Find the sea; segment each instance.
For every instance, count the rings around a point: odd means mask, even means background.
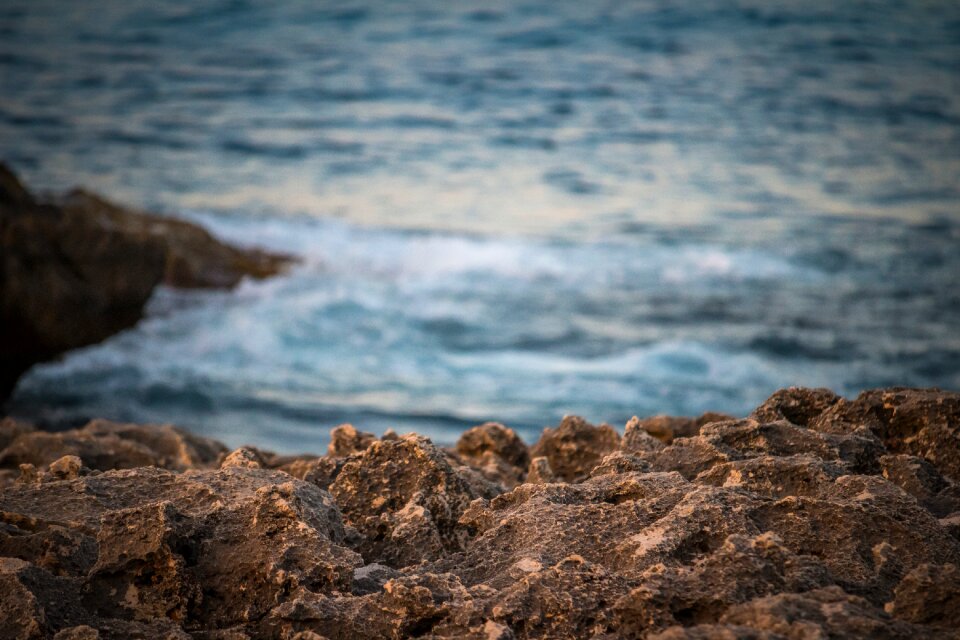
[[[8,405],[10,413],[54,427],[81,424],[90,417],[178,425],[236,446],[246,443],[282,452],[324,451],[330,427],[346,422],[375,433],[417,431],[441,443],[453,443],[463,429],[493,419],[516,429],[529,442],[568,413],[619,427],[632,415],[694,415],[709,410],[743,416],[775,390],[789,385],[826,386],[848,396],[887,384],[960,389],[960,3],[953,1],[564,1],[312,1],[4,0],[0,7],[0,155],[33,189],[52,194],[79,184],[128,205],[200,222],[228,242],[292,253],[300,262],[284,276],[223,291],[156,290],[142,322],[121,334],[30,370]]]

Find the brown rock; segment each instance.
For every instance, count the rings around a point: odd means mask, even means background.
[[[533,457],[546,457],[554,474],[559,478],[568,482],[574,482],[584,479],[590,472],[605,456],[618,448],[620,443],[620,437],[614,429],[606,424],[595,426],[576,416],[568,416],[563,419],[557,428],[545,428],[540,439],[529,453]]]
[[[176,622],[191,619],[203,628],[225,628],[247,623],[266,613],[286,593],[301,586],[322,593],[349,591],[354,568],[360,564],[359,556],[342,546],[347,537],[338,510],[328,493],[281,472],[234,467],[219,471],[196,471],[179,474],[154,468],[114,471],[75,480],[33,485],[17,485],[0,494],[0,512],[20,514],[18,523],[32,524],[34,529],[59,527],[96,536],[97,560],[84,576],[83,609],[98,617],[145,623],[158,617]],[[44,614],[48,619],[52,612],[44,605]]]
[[[330,437],[330,443],[328,447],[328,455],[332,457],[345,457],[357,453],[361,453],[376,441],[376,437],[373,434],[359,431],[349,424],[343,424],[331,430]]]
[[[751,416],[761,422],[775,422],[779,420],[786,420],[800,426],[809,426],[812,420],[842,399],[829,389],[818,388],[791,387],[777,391],[753,412]]]
[[[668,438],[665,430],[651,429],[654,431],[658,432],[663,439],[659,439],[650,434],[652,430],[644,427],[644,422],[635,416],[627,422],[625,427],[624,436],[621,442],[621,446],[622,450],[628,453],[640,453],[650,451],[656,451],[664,448],[664,441],[670,442],[674,438],[672,429]],[[657,419],[648,419],[648,422]]]
[[[498,423],[486,423],[470,429],[462,434],[457,443],[456,450],[460,460],[475,469],[479,470],[486,478],[499,483],[508,488],[512,488],[523,481],[530,461],[528,448],[514,431]]]
[[[4,449],[18,437],[23,434],[33,431],[34,427],[27,423],[8,417],[0,419],[0,452]]]
[[[506,492],[501,474],[523,460],[521,450],[501,425],[483,425],[465,435],[457,452],[446,452],[417,435],[390,436],[364,446],[364,435],[345,430],[333,456],[292,458],[246,448],[227,456],[222,469],[211,470],[222,447],[194,457],[174,455],[134,425],[80,430],[62,441],[100,455],[104,464],[130,460],[134,450],[172,467],[191,463],[193,470],[146,467],[110,471],[86,470],[87,459],[38,457],[30,480],[0,487],[0,629],[14,637],[191,638],[198,640],[396,638],[472,639],[567,638],[956,638],[960,598],[960,522],[956,485],[942,470],[951,452],[923,450],[922,433],[948,447],[958,427],[950,412],[952,393],[896,390],[865,394],[853,408],[823,391],[781,391],[749,420],[713,420],[663,446],[633,420],[623,441],[583,422],[549,429],[523,483]],[[33,432],[17,430],[7,450],[40,454],[18,442]]]
[[[227,454],[219,466],[220,470],[234,467],[241,468],[258,469],[266,466],[262,456],[255,449],[241,447]]]
[[[49,469],[49,473],[58,480],[72,480],[79,477],[84,467],[80,458],[72,455],[67,455],[51,463]]]
[[[244,277],[261,279],[276,275],[292,263],[292,258],[254,249],[240,249],[221,242],[204,229],[192,223],[179,219],[126,209],[82,189],[75,189],[64,196],[59,203],[66,215],[79,219],[97,219],[101,224],[132,238],[153,238],[158,240],[164,251],[163,283],[182,288],[232,288]]]
[[[136,425],[115,423],[104,420],[94,420],[81,429],[60,432],[28,431],[19,433],[0,454],[0,466],[10,467],[23,464],[44,467],[65,456],[79,457],[87,467],[97,470],[158,466],[170,469],[179,470],[212,465],[226,449],[220,443],[193,435],[170,425]]]
[[[721,413],[707,412],[696,418],[690,417],[681,417],[662,415],[641,419],[634,417],[627,425],[633,433],[639,435],[639,431],[644,431],[657,440],[669,445],[675,438],[690,437],[698,435],[702,426],[713,422],[733,420],[733,417]]]
[[[8,397],[20,375],[32,365],[78,347],[96,343],[137,323],[155,286],[161,282],[180,287],[232,287],[244,276],[261,278],[277,273],[291,262],[289,257],[235,248],[218,241],[202,228],[184,221],[126,210],[86,192],[74,191],[59,202],[40,202],[32,196],[6,166],[0,164],[0,327],[0,403]]]
[[[471,500],[479,496],[471,482],[451,466],[445,455],[426,438],[408,434],[396,440],[375,442],[360,455],[345,464],[330,488],[348,523],[357,528],[364,537],[360,550],[367,562],[378,562],[397,568],[427,559],[435,558],[462,546],[462,534],[456,527],[457,520]],[[495,492],[491,484],[488,491]]]
[[[556,477],[551,468],[548,458],[543,456],[532,458],[529,470],[526,475],[526,482],[537,484],[546,484],[556,481]]]
[[[932,564],[924,564],[916,567],[905,576],[895,590],[895,599],[885,607],[894,617],[915,623],[956,630],[960,629],[960,571],[955,564],[940,565]]]

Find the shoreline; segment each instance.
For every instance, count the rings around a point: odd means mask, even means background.
[[[94,422],[79,430],[49,434],[7,418],[0,425],[0,580],[8,597],[0,607],[0,626],[19,638],[495,638],[778,638],[817,633],[832,637],[952,637],[960,616],[960,393],[899,388],[869,391],[850,401],[823,389],[792,388],[778,391],[746,418],[723,417],[632,419],[622,431],[569,416],[530,446],[504,425],[489,423],[467,430],[450,450],[416,434],[372,436],[346,424],[334,429],[326,456],[278,456],[249,447],[233,450],[175,427]]]
[[[262,279],[278,275],[296,261],[292,256],[233,246],[218,240],[202,227],[182,219],[126,209],[84,189],[74,189],[58,197],[43,199],[28,191],[12,170],[0,161],[0,325],[4,330],[0,334],[0,407],[8,399],[20,377],[33,365],[53,359],[67,351],[94,344],[137,324],[154,289],[161,284],[184,289],[232,289],[245,277]]]

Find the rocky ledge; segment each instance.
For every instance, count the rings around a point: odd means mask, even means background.
[[[327,455],[286,457],[246,447],[230,452],[221,445],[170,426],[139,426],[97,421],[75,431],[47,434],[7,418],[0,428],[0,627],[8,638],[191,638],[200,639],[435,638],[646,638],[671,639],[956,638],[960,616],[960,394],[932,390],[870,390],[851,402],[821,388],[780,390],[744,420],[713,414],[697,418],[632,419],[622,433],[569,416],[529,448],[511,429],[491,422],[471,429],[449,450],[415,434],[375,437],[345,424],[333,430]]]
[[[235,248],[217,240],[201,227],[181,220],[128,210],[80,189],[45,202],[29,192],[9,169],[0,163],[0,358],[0,404],[5,400],[22,374],[32,365],[54,357],[65,351],[95,343],[135,324],[142,316],[144,306],[158,284],[195,288],[230,288],[244,277],[263,278],[276,274],[289,264],[292,258],[257,250]]]

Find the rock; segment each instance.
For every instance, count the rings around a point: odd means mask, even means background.
[[[50,359],[66,351],[98,342],[137,323],[155,286],[162,282],[179,287],[230,287],[246,276],[261,278],[277,273],[292,261],[289,257],[232,247],[213,238],[209,233],[192,223],[124,209],[83,191],[74,191],[58,201],[42,202],[29,193],[8,168],[0,163],[0,327],[0,403],[10,395],[18,378],[33,364]]]
[[[786,389],[778,390],[752,413],[752,417],[762,422],[775,422],[779,420],[786,420],[800,426],[809,426],[812,421],[827,409],[836,404],[841,398],[829,389],[817,388],[790,387]]]
[[[193,435],[170,425],[135,425],[115,423],[104,420],[94,420],[81,429],[57,432],[25,430],[16,435],[0,453],[0,467],[28,464],[43,468],[64,456],[76,456],[92,469],[101,470],[155,466],[177,470],[213,465],[226,449],[220,443]]]
[[[94,628],[87,625],[78,625],[78,626],[66,628],[61,630],[54,635],[53,640],[98,640],[100,636],[99,632]]]
[[[373,563],[354,569],[352,593],[355,595],[364,595],[379,592],[388,581],[401,575],[399,572],[384,565]]]
[[[224,458],[219,467],[221,469],[225,469],[234,467],[241,468],[258,469],[266,466],[262,456],[256,451],[249,448],[239,448],[230,453]]]
[[[77,456],[67,455],[51,463],[49,469],[49,473],[58,480],[72,480],[79,477],[83,466],[81,459]]]
[[[444,454],[427,439],[419,436],[407,435],[395,440],[375,442],[361,454],[345,464],[329,488],[349,524],[357,528],[365,538],[359,549],[367,562],[377,562],[393,567],[402,567],[427,559],[435,558],[462,546],[463,538],[456,525],[460,515],[474,498],[480,497],[469,479],[452,467]]]
[[[508,488],[512,488],[523,481],[530,459],[528,448],[515,432],[501,424],[491,422],[474,427],[463,433],[457,443],[456,452],[464,463],[480,471],[486,478],[499,483]]]
[[[100,442],[104,436],[114,435],[121,439],[138,443],[148,448],[155,460],[155,465],[168,469],[181,470],[212,466],[226,450],[222,444],[213,440],[194,435],[181,428],[171,425],[139,425],[119,423],[99,419],[91,421],[81,431],[91,435]]]
[[[641,419],[635,417],[627,424],[632,432],[645,431],[654,438],[666,444],[670,444],[675,438],[698,436],[701,427],[712,422],[732,420],[731,416],[724,414],[708,412],[697,418],[668,416],[662,415]]]
[[[846,434],[822,433],[795,425],[785,420],[769,423],[760,423],[755,418],[711,423],[702,427],[700,436],[689,438],[679,438],[662,450],[640,455],[651,462],[652,468],[660,470],[676,470],[690,479],[720,463],[765,455],[787,457],[799,454],[812,455],[820,459],[845,461],[851,470],[872,473],[879,471],[879,459],[884,452],[882,444],[870,433]]]
[[[328,456],[278,456],[248,447],[233,451],[162,428],[104,424],[45,441],[29,428],[12,428],[0,470],[14,474],[21,463],[28,478],[0,488],[0,635],[28,638],[193,638],[200,640],[355,638],[511,639],[568,638],[955,638],[960,619],[960,501],[949,469],[950,450],[928,451],[919,434],[934,434],[945,448],[960,427],[951,409],[953,394],[927,390],[872,391],[851,404],[822,390],[789,389],[775,394],[747,420],[709,420],[690,435],[659,442],[633,419],[621,441],[613,430],[570,418],[545,434],[533,459],[510,430],[491,422],[466,432],[456,451],[446,451],[413,434],[371,440],[364,433],[342,426]],[[137,455],[152,465],[109,470],[137,462]],[[93,463],[68,449],[93,453]]]
[[[79,219],[98,220],[99,224],[134,238],[156,238],[164,249],[163,282],[170,286],[182,288],[232,288],[245,277],[262,279],[278,274],[292,262],[292,258],[255,249],[241,249],[219,241],[198,225],[179,219],[126,209],[82,189],[75,189],[64,196],[57,203],[67,215]]]
[[[603,475],[613,475],[631,472],[645,472],[650,470],[650,463],[643,459],[620,451],[616,451],[603,458],[600,464],[591,471],[590,476],[591,478]]]
[[[880,460],[883,477],[894,483],[913,497],[932,513],[941,518],[960,511],[960,485],[942,476],[933,465],[924,459],[916,456],[900,454],[882,456]]]
[[[376,437],[372,433],[358,432],[351,424],[343,424],[331,430],[330,439],[330,443],[328,447],[328,455],[332,457],[345,457],[357,453],[361,453],[376,441]]]
[[[554,482],[556,478],[550,466],[548,458],[544,456],[539,456],[532,459],[529,470],[526,475],[526,482],[536,484],[544,484]]]
[[[69,481],[12,487],[0,494],[0,511],[20,515],[6,526],[21,539],[28,530],[64,528],[79,536],[95,536],[96,560],[91,566],[74,561],[76,579],[84,586],[70,591],[82,595],[83,609],[93,618],[147,623],[158,618],[180,622],[190,619],[202,628],[228,628],[261,617],[289,591],[302,587],[325,593],[350,590],[354,568],[360,565],[359,556],[343,546],[346,536],[340,513],[328,493],[281,472],[252,468],[232,467],[217,471],[189,471],[181,474],[154,468],[113,471]],[[81,552],[50,548],[52,554]],[[44,615],[49,617],[52,610],[43,606]]]
[[[640,453],[650,451],[656,451],[663,448],[664,445],[663,440],[655,438],[648,429],[644,427],[644,422],[635,416],[627,422],[625,427],[624,436],[621,442],[621,449],[628,453]],[[661,434],[664,440],[672,441],[673,437],[672,429],[668,438],[665,431],[656,431]]]
[[[352,424],[343,424],[338,427],[333,428],[330,432],[330,444],[327,450],[327,455],[337,458],[344,458],[355,453],[363,453],[372,444],[378,439],[371,433],[356,430]]]
[[[811,422],[811,428],[823,431],[869,429],[881,440],[890,453],[914,455],[926,459],[943,475],[955,481],[960,480],[960,393],[916,389],[894,388],[895,389],[868,391],[861,394],[853,401],[842,400],[827,409]]]
[[[960,629],[960,571],[955,564],[940,565],[932,564],[921,564],[905,575],[895,590],[895,599],[886,606],[886,611],[897,618],[914,623],[930,625],[955,630]]]
[[[586,477],[589,473],[605,456],[618,448],[620,443],[620,437],[614,429],[606,424],[595,426],[576,416],[568,416],[563,419],[557,429],[545,428],[540,439],[529,453],[533,457],[546,457],[554,474],[559,478],[567,482],[575,482]]]
[[[937,636],[922,627],[894,620],[862,599],[845,593],[838,587],[832,586],[801,593],[783,593],[769,596],[731,607],[720,618],[722,625],[711,624],[694,626],[686,629],[673,628],[663,633],[650,636],[651,640],[682,640],[698,638],[719,638],[724,631],[734,631],[735,637],[780,638],[866,638],[907,640],[921,637],[932,638]]]

